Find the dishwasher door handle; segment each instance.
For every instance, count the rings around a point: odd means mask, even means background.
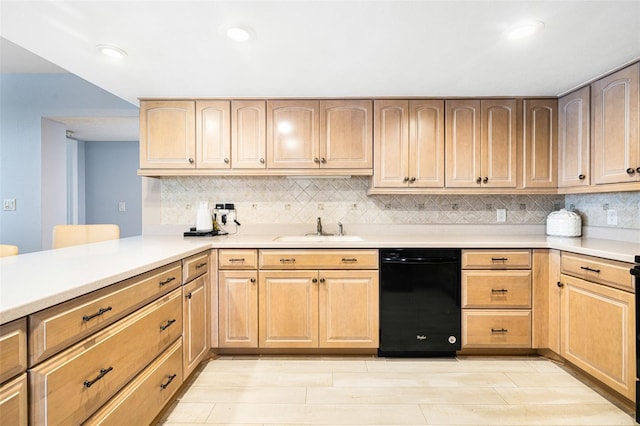
[[[458,261],[457,259],[447,258],[382,258],[382,264],[392,264],[413,265],[426,264],[424,265],[435,264],[440,264],[457,263]]]

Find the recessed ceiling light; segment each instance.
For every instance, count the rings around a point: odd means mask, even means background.
[[[510,28],[508,32],[508,37],[511,39],[520,39],[525,38],[531,36],[536,33],[541,31],[545,28],[545,24],[541,21],[531,21],[517,24]]]
[[[116,46],[107,44],[98,44],[96,47],[101,53],[112,58],[118,59],[122,59],[127,56],[127,52],[124,50]]]
[[[242,27],[231,27],[226,30],[227,37],[234,41],[238,42],[242,42],[247,41],[252,38],[252,30]]]

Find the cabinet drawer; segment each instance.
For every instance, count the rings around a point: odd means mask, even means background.
[[[511,270],[497,271],[475,270],[464,270],[462,273],[462,308],[531,308],[531,270]]]
[[[186,283],[201,275],[208,272],[209,268],[209,252],[194,255],[183,260],[183,283]]]
[[[148,302],[176,288],[181,285],[182,272],[180,262],[176,262],[119,283],[30,315],[29,320],[29,366],[33,366],[54,354],[123,317]]]
[[[124,385],[144,368],[160,353],[182,335],[181,288],[152,303],[119,322],[99,332],[34,368],[29,371],[30,397],[32,410],[31,417],[34,424],[79,424],[92,414]]]
[[[183,381],[182,370],[182,341],[179,339],[138,376],[88,420],[84,425],[146,425],[151,424],[153,420],[180,387]]]
[[[23,426],[27,426],[28,422],[28,414],[27,373],[23,374],[11,381],[0,386],[0,425]]]
[[[505,310],[463,310],[462,319],[462,348],[531,348],[531,312],[528,310],[517,311]]]
[[[378,250],[326,250],[260,250],[260,269],[378,269]]]
[[[0,326],[0,384],[17,375],[22,372],[26,371],[27,365],[27,322],[25,317]]]
[[[530,250],[462,250],[462,269],[531,269],[531,254]]]
[[[634,266],[628,263],[566,252],[562,252],[561,259],[561,272],[570,275],[590,281],[607,285],[629,291],[633,291],[635,287],[632,277],[628,271]]]
[[[234,250],[224,249],[219,251],[218,257],[220,269],[257,269],[258,261],[257,262],[258,257],[257,250],[249,249],[251,250]]]

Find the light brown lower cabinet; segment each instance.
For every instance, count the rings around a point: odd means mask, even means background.
[[[0,425],[25,426],[28,424],[28,397],[27,374],[24,373],[7,383],[3,384],[0,388]]]
[[[464,309],[462,316],[462,348],[531,348],[531,310],[514,310]]]
[[[220,270],[218,276],[219,295],[218,300],[218,323],[219,329],[218,336],[220,348],[258,348],[258,295],[257,278],[258,274],[256,270]]]
[[[172,398],[183,382],[182,367],[182,340],[180,338],[120,392],[84,423],[86,425],[149,425],[160,411]]]
[[[209,315],[210,311],[208,302],[209,298],[209,274],[207,273],[193,280],[182,287],[183,295],[183,334],[184,344],[183,348],[184,364],[184,376],[188,377],[208,354],[210,349]]]
[[[272,271],[260,271],[259,288],[259,347],[271,348],[378,348],[378,272],[365,270],[290,270]]]
[[[632,293],[598,284],[563,274],[561,278],[562,292],[561,324],[562,330],[561,354],[565,359],[631,400],[635,400],[635,382],[636,378],[635,357],[635,297]]]
[[[182,335],[182,289],[176,289],[122,320],[83,340],[66,350],[29,370],[31,423],[41,425],[78,424],[84,421],[106,402],[155,358]]]

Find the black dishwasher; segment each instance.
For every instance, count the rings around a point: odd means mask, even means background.
[[[380,265],[380,345],[378,356],[455,356],[455,351],[460,349],[461,325],[460,293],[461,249],[407,249],[381,249],[379,253]]]

